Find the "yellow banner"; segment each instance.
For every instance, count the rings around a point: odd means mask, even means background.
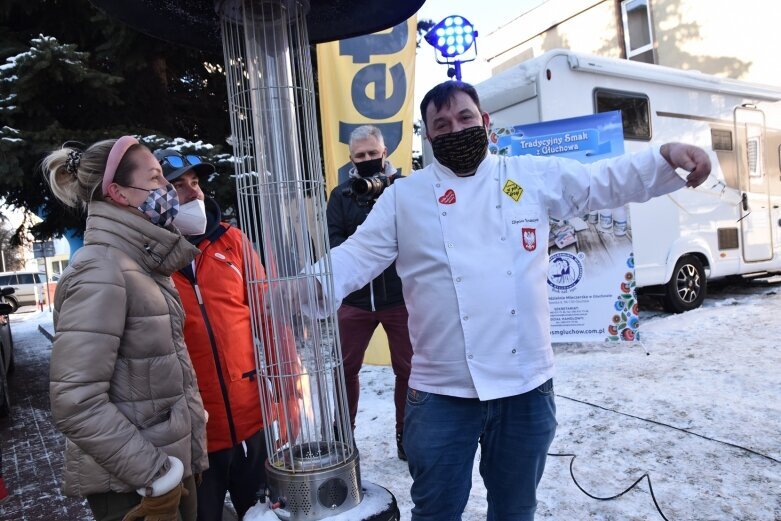
[[[356,127],[366,124],[376,125],[382,131],[390,162],[405,175],[410,173],[412,156],[415,45],[416,37],[416,15],[406,21],[386,31],[340,41],[317,45],[320,107],[327,193],[335,186],[346,180],[350,167],[348,143],[350,134]]]

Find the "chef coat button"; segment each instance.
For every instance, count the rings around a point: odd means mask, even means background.
[[[452,242],[450,242],[447,244],[448,248],[453,248],[453,246],[454,246]]]
[[[464,315],[463,318],[464,321],[467,321],[469,319],[468,315]]]
[[[447,212],[442,212],[442,216],[446,216],[447,214]]]
[[[512,274],[512,273],[509,269],[507,272],[508,277],[509,276],[513,275]]]
[[[516,314],[516,310],[514,309],[513,309],[510,311],[511,315],[515,315]]]
[[[512,353],[515,354],[516,353],[516,349],[512,349]]]
[[[457,277],[456,280],[456,282],[461,282],[461,277]]]
[[[438,188],[441,186],[438,182],[436,185],[437,189]]]
[[[505,237],[500,237],[501,242],[502,241],[505,241],[506,240]]]
[[[473,359],[473,355],[469,354],[468,357],[468,359],[471,359],[469,360]]]
[[[499,209],[501,208],[501,205],[496,205],[496,208]]]

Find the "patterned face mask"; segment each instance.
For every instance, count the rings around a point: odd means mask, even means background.
[[[453,171],[457,175],[462,176],[474,173],[487,154],[488,140],[485,127],[479,125],[456,132],[441,135],[433,139],[431,143],[434,156],[439,163]]]
[[[173,222],[174,218],[178,214],[180,205],[177,193],[172,184],[168,183],[166,186],[151,190],[128,185],[128,187],[149,192],[147,198],[137,209],[147,216],[152,223],[162,227],[166,227]]]

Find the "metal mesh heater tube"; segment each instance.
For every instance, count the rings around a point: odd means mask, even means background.
[[[322,300],[317,279],[332,286],[329,256],[320,274],[304,268],[329,250],[325,211],[325,188],[321,167],[308,37],[305,16],[309,4],[302,0],[230,0],[219,4],[228,89],[239,213],[243,229],[250,239],[245,258],[254,250],[265,261],[265,276],[257,264],[246,267],[250,277],[247,281],[258,362],[258,379],[268,452],[267,473],[269,499],[281,502],[288,519],[317,519],[348,510],[360,503],[362,497],[358,459],[350,426],[338,332],[331,303]],[[323,321],[302,313],[301,302],[317,303],[318,308],[331,311]]]

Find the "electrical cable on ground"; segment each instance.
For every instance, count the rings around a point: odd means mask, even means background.
[[[703,439],[721,444],[747,452],[766,459],[775,463],[781,464],[781,460],[772,457],[752,449],[729,442],[706,436],[684,428],[678,427],[662,422],[634,415],[581,400],[557,394],[556,397],[587,405],[596,408],[611,412],[668,428],[689,434]]]
[[[734,448],[756,455],[776,463],[781,463],[779,460],[767,455],[746,447],[713,438],[682,428],[658,421],[626,413],[613,409],[563,395],[557,394],[557,398],[561,398],[610,412],[657,425],[669,428]],[[665,521],[669,521],[662,511],[656,498],[653,489],[650,476],[647,472],[642,475],[631,485],[620,493],[607,497],[600,497],[593,495],[588,492],[579,484],[574,475],[574,462],[577,455],[569,453],[548,453],[548,456],[559,457],[571,457],[569,468],[572,479],[579,490],[592,499],[603,501],[613,500],[625,494],[640,483],[643,479],[647,480],[651,496],[655,506],[660,515]]]
[[[571,457],[569,468],[572,479],[579,490],[592,499],[603,501],[613,500],[625,494],[640,483],[644,478],[647,479],[651,496],[655,506],[660,515],[665,521],[669,521],[662,511],[656,498],[652,487],[650,475],[646,472],[631,485],[620,493],[607,497],[601,497],[593,495],[586,491],[578,482],[574,475],[574,463],[576,456],[575,454],[565,453],[548,453],[548,456],[561,457]]]

